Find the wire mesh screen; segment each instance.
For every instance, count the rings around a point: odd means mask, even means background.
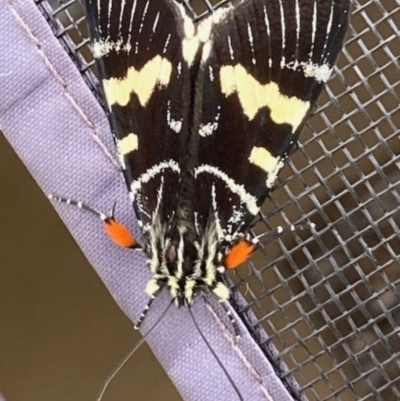
[[[289,371],[277,373],[285,377],[293,376],[301,386],[293,393],[302,394],[310,400],[366,400],[400,400],[400,225],[400,101],[399,97],[400,15],[399,3],[395,0],[369,1],[353,1],[351,25],[346,44],[333,75],[318,102],[318,109],[301,134],[299,147],[281,174],[279,184],[266,203],[254,230],[255,234],[268,233],[272,239],[264,244],[248,264],[237,271],[232,277],[234,288],[244,296],[247,303],[239,312],[269,358],[276,362],[285,361]],[[91,88],[98,94],[83,7],[78,1],[36,0],[38,5]],[[215,2],[200,0],[186,2],[194,16],[200,17],[226,1]],[[269,334],[268,342],[262,342],[257,336],[260,325]],[[290,227],[291,223],[299,227],[293,231],[289,229],[274,237],[277,227]],[[276,347],[278,354],[271,356],[270,343]],[[305,228],[307,223],[315,223],[315,228]]]

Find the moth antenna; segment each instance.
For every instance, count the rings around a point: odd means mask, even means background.
[[[244,401],[244,399],[241,394],[239,390],[234,382],[232,378],[213,349],[201,330],[194,316],[190,305],[188,305],[188,307],[189,313],[193,321],[195,326],[201,337],[219,365],[230,383],[232,386],[237,396],[240,401]]]
[[[75,206],[81,209],[89,212],[94,215],[98,217],[103,221],[111,217],[106,215],[100,211],[96,209],[91,207],[84,203],[80,201],[72,200],[74,199],[64,198],[53,194],[49,194],[47,195],[50,200],[55,201],[61,203],[66,203],[66,204]]]
[[[222,301],[224,302],[218,302],[218,303],[223,309],[228,318],[231,325],[233,329],[235,336],[237,340],[241,338],[240,330],[237,322],[229,307],[229,303],[226,301]],[[212,292],[207,288],[205,294],[203,295],[203,299],[211,309],[211,304],[207,301],[207,297],[204,295],[206,294],[210,296],[213,296]]]
[[[153,295],[149,300],[142,312],[138,319],[137,323],[134,325],[134,329],[137,330],[139,329],[145,318],[153,302],[157,296],[158,295]]]
[[[142,247],[132,235],[129,230],[126,226],[120,223],[114,218],[114,214],[116,205],[116,201],[115,200],[109,215],[107,215],[96,209],[89,206],[81,201],[77,201],[72,199],[60,197],[52,194],[48,194],[48,197],[50,200],[75,206],[81,209],[89,212],[97,217],[103,221],[105,231],[111,240],[118,245],[126,248],[139,249]]]
[[[111,209],[110,210],[109,217],[114,218],[116,205],[117,203],[117,201],[115,200]]]
[[[172,304],[173,304],[174,300],[172,299],[160,317],[140,340],[128,351],[113,369],[104,381],[100,389],[99,394],[95,401],[101,401],[110,383],[116,375],[122,368],[131,357],[147,339],[153,331],[160,323],[166,315]]]
[[[272,231],[265,233],[259,234],[261,235],[256,236],[251,239],[254,243],[258,243],[262,239],[263,239],[263,243],[265,243],[271,239],[272,239],[280,235],[289,231],[293,232],[297,230],[301,231],[306,230],[314,230],[316,225],[315,223],[309,222],[311,223],[302,224],[288,225],[284,227],[280,226],[277,227]]]
[[[225,302],[220,302],[220,303],[229,319],[231,325],[232,325],[236,338],[237,339],[239,339],[241,337],[239,327],[236,320],[234,316],[229,308],[229,305],[227,301],[223,301]]]

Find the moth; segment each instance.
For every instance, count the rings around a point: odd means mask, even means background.
[[[185,5],[172,0],[85,0],[94,54],[108,114],[122,171],[132,205],[143,234],[141,242],[133,238],[125,227],[111,215],[105,215],[78,202],[68,201],[95,213],[104,221],[107,232],[120,246],[140,248],[146,253],[152,277],[145,289],[152,299],[166,286],[177,305],[191,305],[196,295],[203,290],[213,293],[223,304],[230,299],[230,291],[224,280],[224,272],[237,266],[248,258],[257,245],[248,235],[249,227],[271,189],[332,70],[335,61],[341,49],[348,23],[349,0],[252,0],[232,1],[199,21],[193,19]]]

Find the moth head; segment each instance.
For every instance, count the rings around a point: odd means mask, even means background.
[[[229,298],[230,292],[227,286],[221,282],[220,272],[224,270],[222,263],[222,255],[215,241],[211,246],[209,239],[199,238],[181,230],[177,232],[166,234],[163,240],[158,243],[159,246],[152,248],[156,255],[152,254],[150,265],[153,273],[153,277],[148,284],[146,291],[152,296],[156,296],[163,287],[167,287],[177,306],[189,306],[193,303],[194,299],[199,293],[204,292],[212,293],[219,299],[225,301]]]
[[[177,307],[186,306],[190,306],[193,302],[196,295],[201,291],[199,286],[194,279],[186,278],[180,281],[174,276],[170,275],[155,275],[148,283],[146,288],[146,292],[150,295],[154,297],[159,293],[162,288],[167,287]]]
[[[153,277],[147,285],[146,292],[152,296],[156,296],[163,287],[167,287],[177,306],[191,305],[195,296],[201,291],[198,279],[199,274],[195,267],[198,257],[198,248],[193,240],[189,240],[185,234],[180,230],[163,230],[164,236],[154,236],[154,245],[149,251],[149,262]]]

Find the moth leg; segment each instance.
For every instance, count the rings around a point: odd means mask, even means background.
[[[134,326],[134,329],[137,330],[139,329],[145,318],[152,304],[156,297],[157,296],[151,296],[149,300],[139,317],[137,322]]]
[[[133,236],[131,234],[125,225],[118,222],[114,217],[115,203],[108,216],[107,215],[98,210],[93,208],[82,202],[71,199],[60,197],[52,194],[48,194],[49,199],[57,202],[64,203],[75,206],[86,211],[87,211],[96,216],[103,221],[104,229],[112,241],[116,243],[117,245],[128,248],[140,248],[140,246]]]
[[[238,339],[242,336],[240,334],[240,330],[236,320],[231,311],[229,303],[226,301],[219,301],[217,305],[221,305],[224,311],[228,318],[230,325],[231,325],[236,338]],[[208,288],[203,296],[204,302],[206,302],[212,309],[212,307],[205,294],[210,295],[212,295]],[[227,281],[223,280],[224,284]]]
[[[221,303],[221,304],[224,310],[227,315],[231,325],[232,325],[233,330],[236,337],[238,339],[241,337],[240,332],[239,326],[235,318],[230,309],[230,306],[228,302],[226,301],[222,302]]]
[[[274,239],[279,237],[280,235],[289,231],[293,232],[297,231],[314,230],[316,226],[314,222],[309,222],[302,224],[294,224],[283,226],[278,226],[272,230],[268,232],[259,235],[253,238],[253,240],[258,241],[261,245],[265,245]]]

